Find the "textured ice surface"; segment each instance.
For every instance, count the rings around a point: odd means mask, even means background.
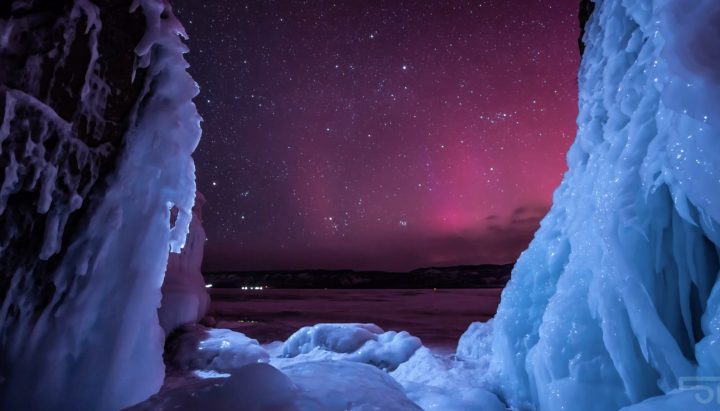
[[[403,363],[394,371],[389,374],[402,385],[408,397],[425,410],[450,411],[473,411],[477,410],[502,411],[506,409],[505,405],[501,402],[495,394],[488,390],[493,387],[493,383],[488,372],[488,360],[491,354],[489,350],[485,351],[483,357],[477,360],[463,360],[443,355],[439,355],[424,347],[416,351],[414,355],[407,361]]]
[[[183,332],[171,340],[172,346],[166,354],[175,368],[183,370],[205,370],[192,373],[203,380],[186,383],[161,393],[132,409],[139,410],[167,410],[171,409],[190,410],[202,409],[225,410],[266,410],[327,411],[364,410],[404,411],[421,410],[405,394],[402,387],[385,371],[374,366],[340,358],[325,359],[314,350],[305,355],[300,355],[293,358],[274,358],[269,365],[264,363],[268,361],[269,353],[255,341],[240,333],[219,329],[192,328],[185,325],[175,332]],[[390,345],[387,350],[399,347]]]
[[[174,368],[182,370],[205,370],[223,373],[231,372],[249,364],[269,361],[269,354],[256,340],[249,338],[241,333],[225,329],[207,329],[198,325],[181,327],[173,334],[167,344],[166,359]]]
[[[419,407],[406,397],[399,384],[383,371],[365,364],[343,361],[311,361],[289,365],[279,370],[267,364],[251,364],[236,370],[228,377],[202,380],[161,393],[128,411],[152,411],[175,410],[191,411],[200,410],[227,411],[421,411]]]
[[[367,342],[378,338],[376,337],[384,332],[381,328],[373,324],[318,324],[313,326],[303,327],[288,338],[283,347],[283,355],[287,357],[292,357],[309,352],[316,348],[318,348],[328,351],[342,353],[350,353],[356,351]]]
[[[201,326],[182,326],[169,339],[166,359],[175,372],[192,372],[192,376],[212,381],[185,383],[156,396],[136,409],[191,409],[195,406],[202,406],[236,407],[242,403],[242,410],[259,409],[272,409],[265,402],[272,392],[290,402],[277,410],[321,411],[368,410],[420,410],[405,394],[402,387],[385,371],[409,359],[420,346],[420,340],[405,333],[384,332],[373,324],[319,324],[299,331],[284,343],[279,342],[263,346],[241,333],[220,329],[207,329]],[[261,392],[250,400],[254,390],[240,389],[237,385],[242,383],[250,368],[259,372],[253,386]],[[271,367],[247,367],[268,362]],[[462,410],[466,408],[446,408],[445,411]],[[249,408],[256,400],[259,408]]]
[[[476,322],[472,323],[459,339],[456,354],[458,358],[477,361],[488,361],[492,348],[493,326],[492,328],[493,319],[486,322]]]
[[[420,340],[404,331],[399,332],[391,331],[385,332],[375,324],[319,324],[301,328],[286,340],[282,347],[282,357],[291,358],[302,355],[306,357],[328,359],[341,359],[366,363],[385,369],[392,370],[402,363],[408,360],[416,350],[423,345]]]
[[[163,334],[158,323],[157,309],[160,304],[160,290],[169,250],[179,251],[185,241],[195,193],[194,168],[191,156],[200,136],[200,118],[191,100],[199,90],[187,72],[183,53],[187,50],[178,35],[184,32],[164,0],[137,0],[132,7],[145,15],[147,30],[136,51],[139,67],[147,68],[141,96],[130,114],[122,152],[101,196],[86,199],[76,192],[68,204],[53,208],[49,195],[41,196],[37,213],[50,212],[40,259],[50,258],[58,251],[68,213],[88,200],[90,209],[80,227],[74,232],[56,269],[49,274],[54,290],[41,305],[21,284],[27,273],[7,273],[13,281],[0,309],[0,324],[13,326],[13,334],[2,334],[3,342],[0,409],[53,409],[115,410],[142,400],[158,390],[165,376],[162,360]],[[91,123],[103,115],[107,90],[98,76],[99,69],[90,65],[82,92],[82,105]],[[85,18],[91,58],[97,58],[96,38],[103,26],[97,6],[85,0],[76,0],[70,18]],[[17,104],[34,105],[26,96],[11,93],[6,105],[0,141],[8,136]],[[15,175],[23,169],[11,160],[0,190],[0,213],[9,193],[17,189]],[[53,168],[45,168],[39,183],[49,187],[44,192],[66,187],[67,181],[57,181]],[[47,112],[47,129],[58,128],[62,138],[71,126]],[[93,160],[93,154],[80,147],[76,150],[78,165]],[[173,206],[179,210],[174,226],[170,227],[170,210]],[[75,32],[70,30],[63,35],[73,37]],[[68,140],[57,144],[74,144]]]
[[[164,411],[169,410],[192,411],[202,410],[223,411],[301,411],[295,404],[298,396],[297,387],[287,376],[273,367],[266,364],[251,364],[234,371],[232,375],[227,377],[200,380],[188,385],[181,386],[157,395],[140,404],[126,411]]]
[[[162,302],[158,314],[160,324],[167,335],[180,325],[197,322],[204,317],[209,307],[210,301],[202,274],[201,268],[206,234],[202,225],[202,207],[205,202],[204,196],[198,192],[193,206],[189,233],[185,245],[179,254],[175,253],[170,254],[162,286]]]
[[[372,411],[376,410],[391,411],[420,411],[421,409],[407,397],[398,383],[384,371],[370,365],[354,362],[339,360],[332,361],[313,361],[296,363],[279,368],[297,385],[299,393],[297,403],[298,411]]]
[[[578,135],[567,156],[569,169],[554,196],[553,206],[531,244],[517,262],[494,321],[493,366],[500,371],[503,395],[513,407],[543,410],[613,410],[654,397],[660,397],[630,409],[700,409],[694,392],[685,390],[687,378],[710,377],[704,384],[716,393],[720,372],[720,289],[718,282],[720,231],[720,54],[720,3],[715,0],[598,0],[584,37],[587,47],[580,67]]]

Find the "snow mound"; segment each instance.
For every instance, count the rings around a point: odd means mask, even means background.
[[[373,324],[318,324],[313,326],[303,327],[288,338],[282,346],[282,357],[287,358],[292,358],[302,355],[322,359],[341,359],[371,364],[383,369],[393,370],[400,364],[408,360],[416,350],[422,346],[421,340],[404,331],[398,332],[391,331],[385,332],[379,327]]]
[[[172,335],[167,345],[166,357],[173,367],[180,370],[209,370],[224,373],[232,372],[249,364],[269,362],[269,354],[256,340],[249,338],[241,333],[225,329],[206,329],[200,326],[184,326]]]
[[[373,411],[377,410],[388,411],[407,411],[422,410],[405,395],[400,385],[384,371],[372,366],[356,362],[338,360],[336,361],[314,361],[291,364],[280,368],[292,381],[298,388],[297,406],[299,411]]]

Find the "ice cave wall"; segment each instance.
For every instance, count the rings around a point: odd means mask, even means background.
[[[667,409],[700,405],[691,398],[697,393],[682,389],[690,377],[720,377],[720,285],[718,281],[720,234],[720,38],[720,4],[715,0],[597,0],[584,32],[585,47],[579,75],[578,135],[567,156],[569,168],[553,198],[553,205],[529,247],[517,262],[494,321],[493,366],[499,375],[500,391],[510,405],[521,409],[564,410]]]
[[[160,387],[164,374],[162,359],[163,334],[156,317],[161,297],[160,290],[170,248],[178,252],[187,234],[195,190],[193,161],[190,156],[200,138],[199,117],[191,101],[198,89],[186,71],[182,29],[165,0],[18,0],[0,2],[0,244],[0,409],[73,409],[119,409],[144,399]],[[170,226],[170,208],[178,208],[177,220]]]

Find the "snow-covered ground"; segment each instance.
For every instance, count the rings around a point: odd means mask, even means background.
[[[420,339],[405,332],[385,331],[373,324],[318,324],[300,329],[286,340],[263,345],[241,333],[228,330],[189,326],[177,331],[170,342],[166,357],[172,377],[162,392],[131,410],[194,409],[198,407],[210,407],[214,410],[235,409],[241,404],[243,410],[339,411],[344,410],[440,410],[444,411],[505,410],[504,404],[490,391],[493,378],[488,374],[489,350],[482,356],[458,356],[435,352],[421,344]],[[473,331],[473,338],[462,340],[474,342],[478,332]],[[469,352],[469,347],[461,347],[460,352]],[[485,333],[485,338],[491,338],[491,333]]]

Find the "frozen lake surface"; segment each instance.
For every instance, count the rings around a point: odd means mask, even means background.
[[[285,339],[300,327],[322,323],[374,323],[385,330],[406,331],[420,338],[426,346],[442,350],[454,350],[459,337],[472,321],[485,321],[494,315],[499,302],[501,289],[488,289],[323,289],[275,289],[253,290],[231,289],[210,289],[212,302],[209,314],[217,320],[216,328],[227,328],[241,332],[264,343]]]

